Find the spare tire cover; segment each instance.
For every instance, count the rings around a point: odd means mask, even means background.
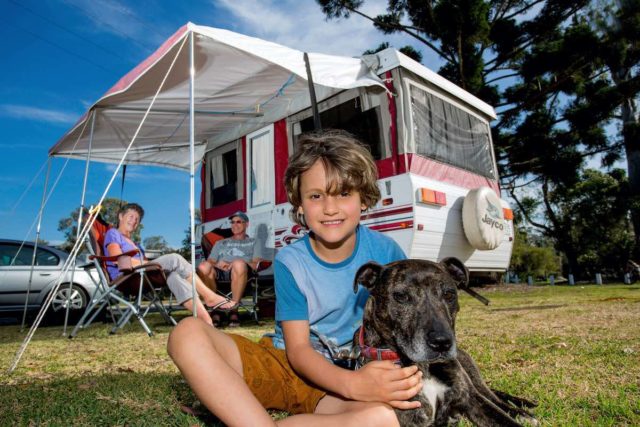
[[[504,215],[500,200],[492,188],[484,186],[470,191],[464,199],[462,213],[463,226],[464,232],[470,244],[475,248],[481,250],[491,250],[497,248],[501,243],[504,237],[506,224],[505,225]]]

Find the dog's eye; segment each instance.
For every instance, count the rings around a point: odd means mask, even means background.
[[[409,302],[410,298],[409,294],[405,292],[401,292],[397,291],[392,293],[392,295],[395,301],[403,304]]]
[[[443,296],[446,302],[451,302],[455,301],[457,295],[455,291],[451,289],[447,289],[443,291]]]

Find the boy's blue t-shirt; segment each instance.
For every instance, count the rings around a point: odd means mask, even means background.
[[[361,324],[364,307],[369,294],[368,290],[360,285],[355,293],[353,287],[356,272],[363,264],[372,261],[383,264],[406,258],[405,254],[396,242],[378,232],[359,224],[356,233],[356,243],[352,255],[341,263],[331,264],[320,259],[312,250],[308,235],[279,251],[275,259],[274,267],[276,298],[276,322],[275,333],[272,338],[275,348],[285,348],[281,325],[281,321],[296,320],[308,320],[311,331],[311,343],[316,350],[328,356],[327,345],[322,343],[320,337],[334,348],[351,348],[353,334]]]

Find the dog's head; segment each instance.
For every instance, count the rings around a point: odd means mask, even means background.
[[[388,346],[400,354],[402,358],[413,363],[420,362],[436,363],[451,360],[456,357],[455,327],[455,318],[459,309],[457,293],[457,287],[466,287],[469,279],[468,271],[462,262],[455,258],[447,258],[438,263],[422,260],[406,260],[394,262],[383,266],[372,262],[365,264],[358,270],[354,283],[354,291],[360,284],[370,290],[370,297],[366,306],[363,320],[367,330],[371,329],[382,345]]]

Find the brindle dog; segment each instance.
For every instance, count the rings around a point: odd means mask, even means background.
[[[535,425],[538,421],[523,407],[533,407],[536,403],[504,393],[491,390],[482,379],[478,368],[470,355],[456,346],[455,319],[459,309],[457,289],[462,289],[483,300],[468,288],[469,274],[463,263],[455,258],[448,258],[439,263],[422,260],[403,260],[383,266],[375,263],[367,263],[358,270],[354,285],[355,289],[360,284],[369,289],[371,295],[366,305],[363,321],[363,331],[354,338],[361,346],[360,357],[362,362],[373,354],[396,354],[402,366],[417,365],[423,373],[423,389],[412,399],[421,401],[421,408],[410,410],[395,410],[401,426],[445,426],[457,422],[462,416],[479,426],[521,426],[516,418]]]

